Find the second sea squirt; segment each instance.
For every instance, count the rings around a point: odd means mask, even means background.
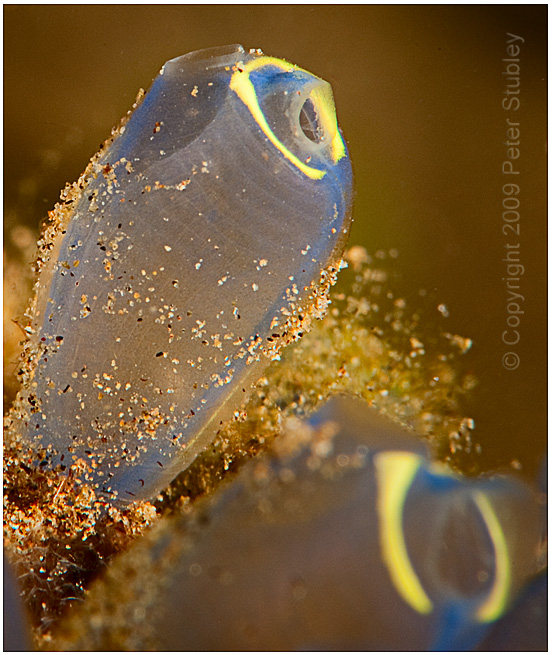
[[[90,587],[89,594],[61,624],[53,643],[56,650],[148,650],[165,652],[424,651],[451,651],[480,649],[483,643],[512,645],[541,644],[547,638],[542,619],[531,624],[525,605],[545,609],[546,580],[541,579],[517,601],[518,594],[538,567],[539,540],[545,512],[533,489],[511,475],[497,475],[468,479],[432,461],[427,444],[357,398],[341,395],[332,397],[306,421],[284,421],[282,432],[266,451],[244,465],[226,486],[195,504],[192,511],[163,517],[142,539],[111,564],[102,579]],[[506,619],[510,642],[498,639],[495,622],[511,609]]]
[[[13,414],[12,434],[18,434],[32,449],[41,465],[64,471],[79,461],[99,495],[120,504],[154,497],[212,441],[221,422],[231,417],[271,359],[276,358],[281,347],[297,338],[326,308],[328,291],[338,271],[351,220],[352,173],[346,147],[338,127],[330,84],[294,65],[235,45],[190,53],[166,63],[148,91],[73,188],[67,190],[40,245],[35,299],[31,308],[23,385]]]

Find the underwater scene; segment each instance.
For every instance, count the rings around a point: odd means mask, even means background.
[[[541,6],[21,6],[4,6],[5,70],[4,274],[4,650],[16,650],[315,650],[432,650],[547,651],[547,567],[546,8]]]

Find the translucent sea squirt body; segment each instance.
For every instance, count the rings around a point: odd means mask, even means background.
[[[80,460],[85,477],[101,495],[120,503],[150,498],[170,482],[212,440],[221,421],[231,417],[268,362],[326,309],[328,289],[336,276],[350,223],[352,173],[346,147],[337,125],[330,85],[288,62],[231,46],[192,53],[167,62],[127,121],[115,133],[53,215],[53,222],[40,244],[39,271],[24,364],[24,384],[13,414],[12,434],[19,434],[38,456],[41,465],[66,470]]]

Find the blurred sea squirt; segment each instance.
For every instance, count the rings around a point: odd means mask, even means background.
[[[278,357],[279,348],[297,338],[326,308],[328,291],[338,270],[351,219],[352,173],[346,147],[337,125],[331,85],[294,65],[237,45],[189,53],[166,63],[148,91],[73,187],[67,187],[41,240],[35,298],[30,310],[22,389],[15,406],[11,433],[29,444],[41,465],[66,471],[78,461],[100,495],[119,503],[151,498],[184,469],[213,438],[220,423],[231,417],[270,360]]]
[[[511,604],[529,576],[536,571],[541,513],[533,490],[510,475],[468,479],[430,461],[426,445],[359,399],[336,395],[305,422],[291,419],[271,449],[248,463],[219,493],[195,505],[193,511],[166,517],[110,567],[104,577],[91,587],[86,601],[62,622],[55,643],[55,649],[192,651],[417,650],[465,650],[475,648]],[[521,644],[531,637],[517,630]]]

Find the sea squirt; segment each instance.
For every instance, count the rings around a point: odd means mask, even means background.
[[[60,625],[55,648],[106,650],[122,647],[163,651],[354,651],[473,650],[515,601],[526,580],[537,570],[541,509],[533,489],[511,475],[467,479],[430,460],[427,445],[358,399],[340,395],[331,399],[306,421],[290,420],[269,450],[246,464],[219,492],[194,505],[193,511],[163,518],[144,538],[113,563],[104,577],[91,587],[86,601]],[[513,632],[518,644],[527,643],[527,634],[520,625]],[[534,636],[544,636],[537,623]]]
[[[346,146],[338,127],[330,84],[294,65],[235,45],[190,53],[167,62],[144,97],[92,161],[76,186],[66,189],[40,244],[35,300],[30,310],[22,389],[15,406],[11,431],[31,447],[41,465],[66,471],[75,463],[82,464],[85,480],[94,485],[100,496],[121,504],[151,498],[185,468],[213,438],[221,422],[231,417],[270,360],[278,357],[279,348],[297,338],[326,309],[328,290],[339,268],[351,218],[352,174]]]

